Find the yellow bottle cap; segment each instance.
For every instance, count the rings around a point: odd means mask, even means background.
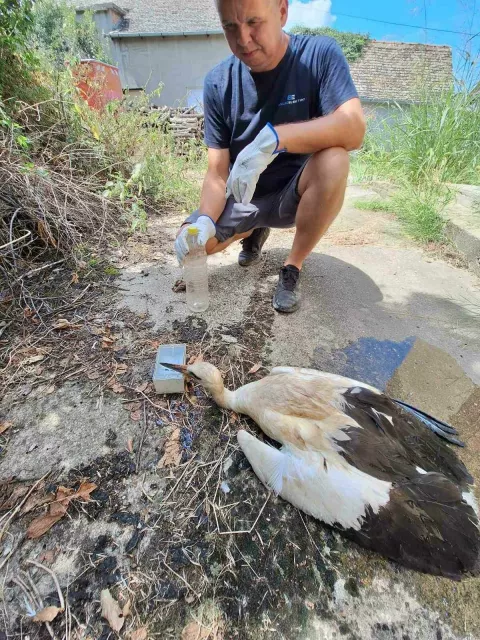
[[[189,226],[187,229],[187,234],[194,236],[197,236],[199,232],[198,228],[194,226]]]

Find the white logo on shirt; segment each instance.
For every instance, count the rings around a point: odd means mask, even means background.
[[[301,98],[297,98],[296,94],[289,94],[284,102],[281,102],[279,106],[283,106],[297,104],[305,101],[306,99],[305,97]]]

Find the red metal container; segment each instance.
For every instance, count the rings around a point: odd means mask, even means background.
[[[118,67],[92,59],[85,59],[80,61],[79,65],[74,70],[74,74],[76,81],[76,85],[82,96],[91,108],[102,111],[105,105],[113,100],[121,100],[123,96]]]

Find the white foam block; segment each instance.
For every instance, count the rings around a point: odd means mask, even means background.
[[[165,394],[184,393],[184,378],[182,374],[162,366],[161,363],[184,365],[186,361],[186,346],[182,344],[161,345],[158,350],[156,360],[153,378],[155,389],[158,394]]]

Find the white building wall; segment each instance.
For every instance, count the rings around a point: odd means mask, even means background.
[[[231,53],[223,35],[200,36],[113,38],[115,63],[119,66],[123,89],[137,89],[144,88],[149,94],[163,84],[163,88],[159,97],[155,97],[152,102],[158,105],[177,106],[184,106],[196,103],[201,98],[204,78],[208,71]]]

